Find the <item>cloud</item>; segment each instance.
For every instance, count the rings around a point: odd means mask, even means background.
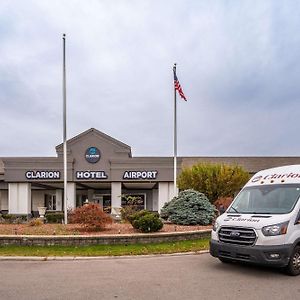
[[[0,125],[3,129],[0,140],[1,156],[27,155],[32,156],[55,155],[54,147],[61,142],[62,122],[62,33],[67,33],[67,72],[68,136],[71,137],[89,128],[94,127],[132,146],[134,155],[172,156],[173,151],[173,89],[172,64],[178,62],[178,77],[188,99],[187,104],[178,98],[178,155],[297,155],[300,144],[296,137],[297,117],[299,102],[300,39],[298,35],[300,4],[294,1],[224,1],[220,2],[202,1],[91,1],[5,1],[0,4],[0,56],[0,96],[1,114]]]

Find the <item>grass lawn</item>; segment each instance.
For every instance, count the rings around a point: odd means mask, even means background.
[[[0,246],[0,256],[41,256],[45,257],[50,256],[111,256],[134,255],[159,254],[183,252],[194,252],[202,250],[207,250],[209,246],[209,238],[203,238],[203,239],[184,241],[164,243],[148,244],[120,245],[99,245],[74,247],[70,246]]]

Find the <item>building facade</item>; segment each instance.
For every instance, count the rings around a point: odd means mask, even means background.
[[[121,195],[130,195],[138,197],[140,207],[154,211],[160,211],[164,203],[172,199],[174,195],[173,174],[173,157],[132,157],[131,147],[95,129],[92,128],[67,141],[67,166],[68,172],[67,195],[67,208],[72,209],[81,205],[87,201],[100,204],[109,213],[112,207],[121,207],[126,205],[126,198]],[[6,157],[0,158],[0,209],[1,213],[34,215],[40,206],[46,206],[48,211],[63,211],[63,144],[56,146],[57,157]],[[239,164],[247,169],[251,174],[263,169],[282,165],[295,164],[300,164],[300,157],[180,157],[178,161],[178,175],[182,168],[203,161],[217,163]]]

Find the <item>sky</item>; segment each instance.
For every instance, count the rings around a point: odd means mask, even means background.
[[[0,6],[0,156],[56,156],[55,146],[61,143],[63,138],[62,57],[62,33],[66,34],[67,94],[67,137],[71,138],[92,127],[97,129],[132,147],[133,156],[173,156],[173,125],[174,105],[173,64],[177,62],[177,75],[188,101],[184,101],[177,95],[177,135],[179,156],[300,156],[299,124],[300,102],[300,1],[237,0],[151,0],[50,0],[1,0]]]

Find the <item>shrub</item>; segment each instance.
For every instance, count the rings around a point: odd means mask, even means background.
[[[133,225],[134,221],[150,213],[152,213],[146,210],[141,210],[132,214],[128,217],[128,221],[129,221],[131,225]]]
[[[64,212],[46,212],[45,218],[47,223],[62,223],[64,219]]]
[[[132,206],[128,206],[121,208],[120,213],[121,211],[121,220],[125,222],[130,222],[130,216],[134,214],[138,211],[136,207]]]
[[[39,218],[34,218],[36,219],[32,219],[29,223],[29,226],[40,226],[44,224],[42,220]]]
[[[217,211],[214,205],[211,204],[208,199],[204,194],[194,190],[191,189],[180,192],[178,196],[173,198],[170,202],[165,203],[165,204],[161,210],[161,217],[170,221],[175,224],[188,225],[207,225],[212,223],[212,221],[216,215]]]
[[[13,224],[17,224],[26,223],[28,220],[28,216],[26,215],[21,215],[7,214],[3,214],[2,217],[3,218],[5,223]]]
[[[232,197],[235,193],[241,189],[244,184],[248,181],[250,177],[248,172],[245,171],[242,167],[238,166],[232,166],[224,164],[199,163],[195,165],[190,168],[184,168],[178,178],[178,186],[180,190],[193,189],[202,193],[203,193],[207,196],[211,203],[214,203],[218,198],[225,197]]]
[[[130,222],[130,216],[134,214],[140,210],[139,207],[139,205],[140,197],[133,196],[129,195],[123,195],[122,198],[124,203],[126,203],[126,205],[122,207],[120,211],[121,213],[121,217],[122,221],[126,222]]]
[[[233,197],[222,197],[218,199],[213,203],[219,211],[221,215],[222,214],[227,209],[232,202],[233,201]]]
[[[106,225],[107,225],[113,222],[110,216],[104,212],[103,211],[100,205],[92,203],[88,203],[90,204],[86,204],[81,207],[75,209],[70,215],[70,223],[77,223],[79,224],[88,230],[95,230],[95,231],[104,229]]]
[[[156,232],[162,229],[163,225],[162,221],[158,217],[153,214],[148,214],[136,220],[135,221],[133,224],[134,227],[142,232]]]
[[[149,232],[156,232],[160,230],[163,226],[163,224],[159,217],[160,216],[156,213],[150,212],[151,211],[142,210],[130,216],[130,222],[135,229],[139,230],[144,233]]]

